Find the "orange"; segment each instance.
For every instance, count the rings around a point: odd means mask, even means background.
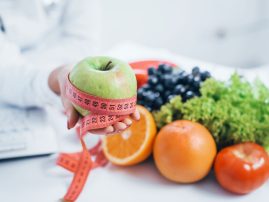
[[[185,120],[181,120],[179,121],[175,121],[163,127],[157,136],[154,145],[153,153],[154,157],[155,163],[158,169],[163,176],[172,181],[182,183],[190,183],[195,182],[205,177],[209,172],[212,166],[212,164],[216,155],[216,144],[212,136],[206,128],[201,124]]]
[[[104,153],[108,160],[114,164],[123,166],[132,165],[142,162],[144,160],[151,154],[155,137],[157,131],[155,123],[152,114],[148,110],[141,106],[137,106],[137,108],[140,113],[140,121],[134,121],[130,127],[122,132],[118,134],[107,136],[103,138],[103,149]]]

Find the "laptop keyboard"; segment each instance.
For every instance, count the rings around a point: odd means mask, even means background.
[[[27,110],[24,110],[16,108],[1,108],[0,111],[0,152],[5,152],[15,150],[22,150],[27,148],[27,137],[29,136],[30,130],[27,123]]]

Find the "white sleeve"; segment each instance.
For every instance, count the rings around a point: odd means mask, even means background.
[[[0,32],[0,98],[0,102],[3,102],[24,107],[33,106],[41,107],[48,104],[59,106],[60,104],[60,99],[49,89],[48,82],[48,78],[51,71],[55,66],[44,69],[40,69],[31,65],[31,62],[26,60],[21,53],[19,48],[13,43],[7,40],[5,36]],[[96,23],[95,19],[97,10],[96,9],[95,0],[81,0],[77,1],[69,0],[64,8],[62,17],[58,27],[55,28],[55,32],[48,42],[46,40],[46,46],[41,54],[47,54],[45,58],[49,60],[54,61],[53,64],[60,65],[77,61],[84,57],[94,53],[96,38],[98,34],[96,32]]]
[[[51,91],[48,85],[48,78],[50,73],[50,69],[38,69],[32,66],[28,63],[24,59],[20,52],[19,48],[14,44],[10,42],[0,32],[0,82],[0,102],[6,103],[23,107],[37,106],[40,107],[49,104],[53,105],[60,102],[58,96]]]

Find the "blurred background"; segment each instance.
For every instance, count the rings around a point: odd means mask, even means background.
[[[168,49],[177,53],[191,57],[229,66],[246,67],[246,68],[260,66],[264,65],[269,63],[269,0],[205,0],[201,1],[193,0],[138,0],[134,1],[118,0],[99,0],[101,25],[100,35],[102,40],[101,47],[103,49],[109,48],[124,40],[129,40],[152,47]]]
[[[269,59],[268,55],[269,49],[269,0],[205,0],[201,1],[193,0],[112,0],[79,0],[77,6],[81,5],[81,1],[87,7],[90,17],[76,19],[89,27],[88,36],[91,36],[91,47],[95,50],[90,54],[98,54],[110,49],[117,45],[127,41],[143,45],[154,48],[161,48],[166,49],[178,54],[206,61],[228,66],[249,68],[263,66],[269,64]],[[13,35],[7,25],[13,26],[15,21],[22,30],[31,32],[32,38],[37,29],[32,26],[22,29],[30,20],[40,25],[40,18],[48,17],[52,19],[58,17],[61,22],[61,16],[67,6],[65,4],[68,0],[0,0],[0,14],[4,19],[9,35]],[[21,20],[21,16],[17,14],[22,10],[27,14],[39,11],[38,15],[28,15],[27,23]],[[8,22],[10,18],[5,16],[18,16],[19,20],[14,20],[10,23]],[[74,10],[78,9],[73,1],[71,8]],[[67,18],[72,20],[77,18],[77,15]],[[43,7],[36,6],[42,2]],[[20,38],[25,41],[23,33]],[[20,9],[27,6],[27,9]]]

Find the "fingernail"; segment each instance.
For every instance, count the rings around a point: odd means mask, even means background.
[[[127,128],[127,126],[123,123],[119,123],[118,128],[119,130],[123,130]]]
[[[125,124],[130,125],[132,124],[132,120],[127,118],[124,120]]]
[[[136,115],[136,120],[139,120],[140,118],[140,113],[137,112]]]
[[[107,134],[112,133],[114,132],[114,127],[112,126],[108,126],[106,129],[106,133],[109,133]]]
[[[67,127],[69,131],[70,127],[71,129],[69,119],[67,122]]]

